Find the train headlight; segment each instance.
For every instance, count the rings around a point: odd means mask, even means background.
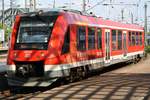
[[[23,65],[17,68],[17,74],[19,74],[19,76],[26,77],[27,77],[32,69],[31,70],[32,66],[30,65]]]
[[[44,57],[45,56],[43,52],[41,52],[41,56]]]
[[[15,57],[17,57],[17,53],[15,51],[14,56]]]

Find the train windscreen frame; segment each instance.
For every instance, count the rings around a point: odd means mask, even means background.
[[[20,22],[20,24],[18,30],[16,39],[15,48],[17,50],[46,50],[48,47],[48,42],[50,39],[53,28],[54,25],[57,18],[56,14],[55,16],[49,16],[43,15],[45,16],[34,15],[36,16],[27,16],[21,17]]]

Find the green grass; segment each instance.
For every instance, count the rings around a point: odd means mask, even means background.
[[[146,46],[145,49],[146,53],[150,53],[150,46]]]
[[[7,57],[5,56],[0,56],[0,59],[5,59]]]

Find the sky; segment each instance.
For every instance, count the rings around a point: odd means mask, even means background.
[[[140,24],[140,25],[144,26],[144,8],[145,2],[148,6],[148,25],[150,28],[150,0],[149,1],[147,0],[86,0],[86,6],[87,4],[86,9],[92,8],[91,7],[100,2],[103,2],[99,4],[101,5],[94,6],[96,7],[92,9],[87,12],[93,12],[96,16],[101,17],[103,17],[105,19],[110,19],[116,21],[121,21],[122,16],[121,11],[123,10],[124,14],[123,12],[124,18],[124,22],[129,23],[131,23],[132,16],[133,14],[133,22],[136,23]],[[82,10],[82,4],[83,0],[55,0],[56,2],[56,3],[55,7],[57,8],[65,6],[67,6],[68,9],[74,9],[83,11]],[[36,0],[37,6],[37,8],[52,8],[54,0]],[[23,3],[26,1],[22,0],[13,0],[15,5],[20,5],[20,7],[24,7],[25,4]],[[4,0],[5,2],[5,8],[8,8],[10,5],[10,0]],[[105,6],[101,4],[109,4],[111,3],[112,5]],[[124,5],[127,4],[138,4],[138,6],[134,5]],[[1,1],[3,0],[0,0],[0,8],[1,6]],[[120,5],[115,5],[115,4],[119,4]],[[2,9],[1,7],[0,9]]]

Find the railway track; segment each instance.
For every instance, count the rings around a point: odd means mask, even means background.
[[[122,69],[128,69],[127,67],[131,66],[128,64],[127,64],[121,63],[123,64],[113,65],[109,67],[105,68],[102,70],[96,73],[94,72],[95,73],[90,73],[90,74],[89,78],[82,81],[74,82],[76,83],[72,82],[74,83],[69,83],[61,79],[59,80],[55,83],[50,86],[45,88],[31,87],[10,87],[9,90],[8,90],[1,92],[0,93],[0,99],[5,100],[7,99],[8,100],[23,98],[25,98],[29,97],[29,98],[36,95],[42,94],[47,91],[55,90],[56,87],[56,89],[58,88],[65,87],[67,83],[68,85],[66,86],[73,86],[70,84],[76,84],[75,86],[81,85],[81,84],[85,83],[85,86],[87,83],[90,87],[91,84],[96,84],[91,82],[88,80],[95,79],[92,81],[96,81],[97,82],[99,78],[103,81],[99,83],[99,84],[103,84],[103,82],[106,78],[110,79],[110,80],[118,75],[114,74],[115,75],[108,74],[116,70],[117,68],[117,70]],[[133,76],[129,74],[129,75],[128,77],[128,74],[120,74],[119,73],[120,77],[125,78],[132,76],[131,77]],[[114,83],[118,83],[116,82],[118,81],[114,80]],[[118,80],[122,81],[121,80],[121,79],[116,79]],[[110,83],[110,84],[107,85],[114,85]]]
[[[12,100],[13,98],[13,100],[21,98],[30,96],[42,93],[42,92],[47,91],[56,87],[58,87],[64,84],[65,83],[67,82],[63,82],[65,81],[61,79],[59,80],[51,85],[52,86],[46,87],[20,87],[16,86],[18,87],[13,86],[8,88],[8,89],[1,92],[0,93],[0,100],[7,100],[5,99],[9,100]]]
[[[33,88],[29,87],[10,87],[9,90],[6,90],[0,93],[0,100],[7,100],[5,99],[10,100],[12,100],[13,98],[13,100],[25,97],[35,95],[43,92],[50,89],[51,88],[44,89],[46,88],[42,88],[34,87],[35,88],[31,87]]]
[[[104,70],[97,75],[89,78],[88,79],[77,82],[71,83],[67,85],[60,86],[47,91],[42,92],[35,95],[30,96],[22,98],[20,99],[23,100],[33,99],[32,100],[40,99],[44,100],[51,99],[56,100],[54,99],[61,100],[67,100],[72,99],[81,100],[88,100],[86,99],[97,100],[150,100],[150,73],[150,68],[149,66],[150,58],[149,58],[136,64],[133,64],[125,66],[120,66],[118,70],[117,67],[118,66],[111,66],[112,69],[110,69]]]
[[[69,82],[65,82],[67,81],[63,79],[61,79],[59,80],[51,85],[51,86],[44,88],[40,87],[42,88],[36,87],[9,87],[9,90],[3,91],[0,96],[0,99],[4,100],[7,99],[9,100],[22,98],[27,97],[31,97],[31,96],[39,94],[45,92],[43,91],[47,91],[56,88],[54,87],[59,87],[63,85],[70,84]],[[111,68],[106,68],[98,72],[96,72],[90,73],[89,78],[94,77],[95,77],[100,74],[105,73],[110,71],[121,67],[126,66],[126,64],[121,64],[119,65],[110,67],[112,68],[110,69]],[[79,80],[78,82],[80,82]]]

